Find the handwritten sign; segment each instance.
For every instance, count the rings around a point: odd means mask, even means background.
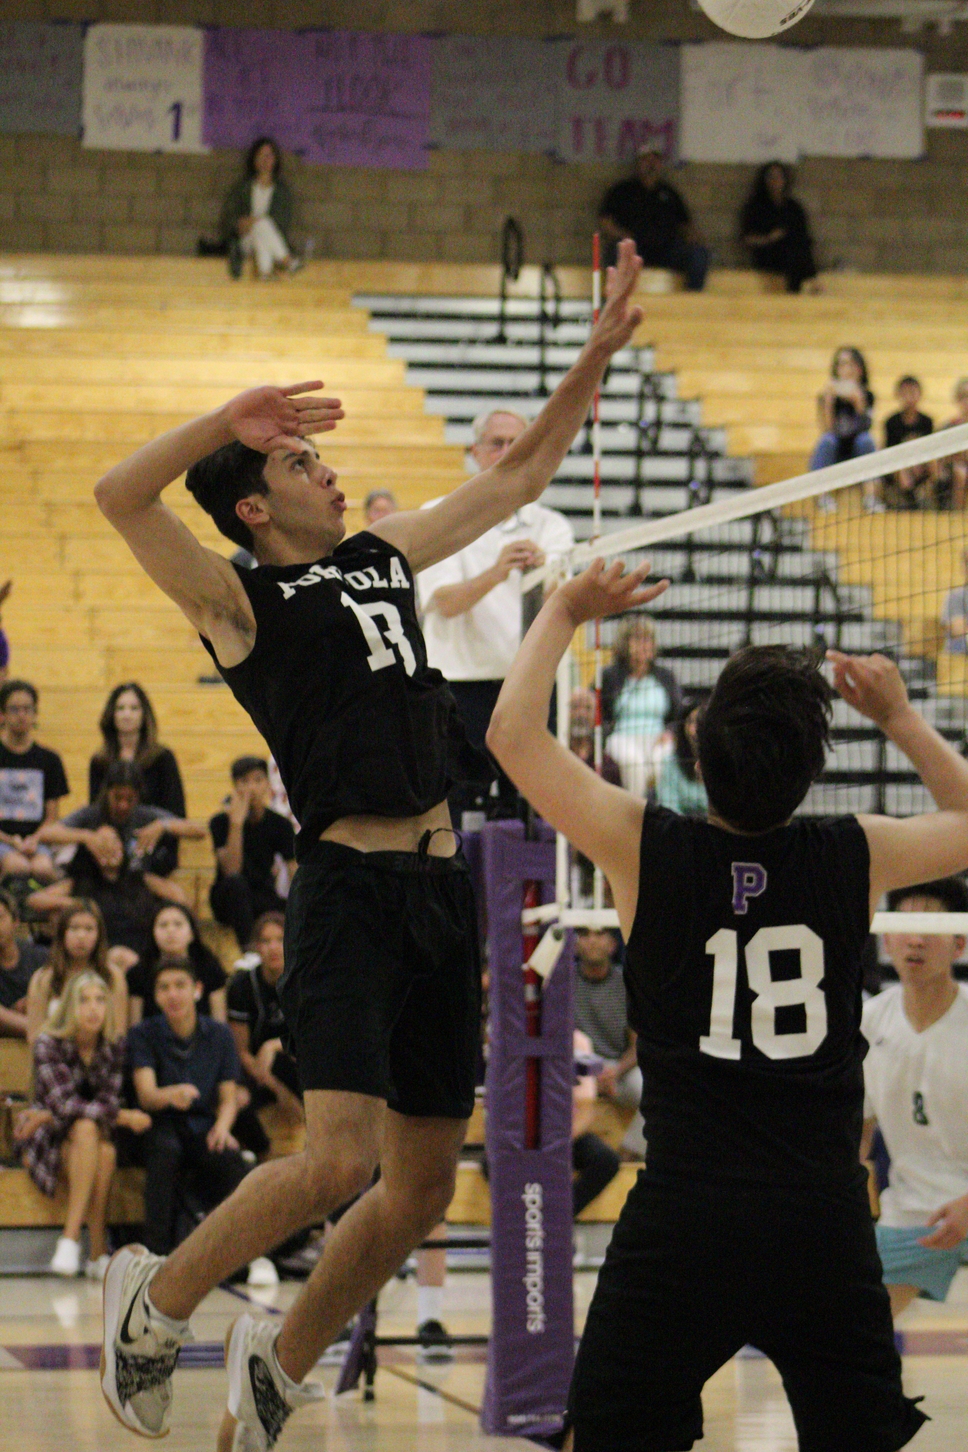
[[[209,146],[243,148],[261,133],[273,134],[282,146],[320,164],[414,169],[427,166],[432,43],[422,36],[316,31],[294,33],[219,29],[207,33],[205,44],[205,109],[203,133]]]
[[[676,159],[679,147],[679,60],[676,48],[621,41],[566,40],[554,43],[555,71],[558,95],[558,124],[557,153],[563,161],[619,162],[632,160],[641,145],[656,145],[667,159]]]
[[[100,24],[89,27],[84,40],[83,139],[84,147],[140,151],[197,152],[204,150],[201,140],[202,82],[202,32],[196,28],[164,25]]]
[[[681,51],[682,157],[688,161],[715,162],[766,162],[774,159],[790,162],[797,160],[801,151],[802,116],[798,115],[801,52],[793,48],[759,44],[713,43],[683,46]]]
[[[924,151],[923,107],[924,62],[920,53],[911,49],[821,47],[801,53],[801,101],[803,121],[802,151],[808,155],[847,157],[918,158]]]
[[[553,153],[558,141],[557,106],[558,92],[557,75],[550,69],[556,57],[554,47],[543,42],[511,37],[478,37],[456,36],[439,38],[434,44],[430,120],[430,144],[449,150],[476,149],[533,153]]]
[[[0,24],[0,132],[42,132],[76,136],[80,133],[83,47],[81,26],[72,24],[50,25],[16,22]]]

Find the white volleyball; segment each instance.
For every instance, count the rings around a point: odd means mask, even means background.
[[[735,36],[747,39],[763,39],[783,33],[803,18],[812,7],[814,0],[699,0],[701,10],[720,28]]]

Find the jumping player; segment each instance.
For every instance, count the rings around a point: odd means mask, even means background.
[[[896,666],[882,657],[854,658],[830,652],[837,690],[907,755],[939,806],[937,813],[901,820],[873,816],[790,820],[825,761],[832,693],[811,655],[778,647],[747,648],[726,663],[698,726],[698,756],[711,807],[706,821],[652,808],[596,776],[543,728],[557,665],[579,624],[655,599],[666,583],[643,587],[647,565],[628,574],[599,562],[552,595],[525,639],[498,702],[487,743],[534,807],[607,874],[628,946],[625,973],[641,1068],[648,1161],[623,1209],[595,1292],[575,1368],[569,1409],[576,1452],[680,1452],[702,1436],[702,1385],[748,1341],[764,1351],[782,1373],[803,1452],[893,1452],[908,1442],[925,1418],[904,1393],[859,1155],[863,1102],[860,954],[883,892],[968,867],[968,766],[912,708]]]
[[[260,1166],[164,1263],[136,1246],[117,1253],[106,1275],[102,1388],[114,1412],[131,1430],[154,1437],[168,1430],[172,1373],[192,1312],[207,1293],[238,1268],[366,1189],[379,1162],[382,1177],[341,1219],[319,1263],[282,1325],[240,1316],[227,1335],[228,1407],[219,1436],[219,1452],[272,1448],[290,1411],[319,1392],[300,1384],[325,1347],[441,1219],[452,1196],[457,1158],[474,1098],[480,987],[476,920],[466,863],[456,850],[446,800],[467,751],[444,678],[429,668],[416,614],[413,575],[465,546],[543,492],[581,427],[610,357],[629,342],[642,313],[630,303],[641,265],[630,242],[608,278],[606,306],[581,355],[539,416],[502,460],[427,510],[397,512],[344,542],[344,496],[306,437],[333,428],[343,413],[337,402],[312,395],[321,383],[256,389],[148,444],[98,482],[95,498],[145,569],[199,631],[220,672],[266,739],[302,828],[286,923],[286,969],[279,991],[305,1093],[306,1152]],[[201,545],[161,500],[163,490],[187,470],[187,486],[229,539],[254,553],[259,567],[241,570]]]

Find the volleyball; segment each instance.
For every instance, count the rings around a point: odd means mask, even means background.
[[[803,18],[812,7],[814,0],[699,0],[700,8],[716,25],[732,35],[747,39],[762,39],[783,33]]]

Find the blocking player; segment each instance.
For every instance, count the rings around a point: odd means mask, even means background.
[[[968,992],[955,978],[952,967],[965,950],[965,936],[897,932],[884,936],[885,949],[901,981],[866,1002],[863,1013],[863,1033],[870,1046],[864,1065],[865,1117],[862,1158],[868,1155],[875,1125],[881,1129],[891,1160],[888,1187],[881,1193],[876,1238],[894,1316],[918,1296],[944,1302],[968,1246]],[[891,895],[890,909],[899,912],[968,912],[968,889],[961,878],[925,883]]]
[[[415,609],[413,574],[460,549],[543,492],[583,423],[610,357],[629,342],[642,313],[630,303],[641,264],[628,243],[608,279],[606,305],[580,356],[542,412],[502,459],[428,510],[397,512],[344,542],[344,496],[306,436],[332,429],[343,415],[338,403],[311,393],[320,383],[252,390],[145,446],[98,482],[96,500],[146,570],[198,629],[220,672],[267,740],[301,829],[286,924],[286,969],[279,991],[305,1093],[306,1152],[261,1166],[163,1263],[138,1247],[118,1252],[106,1275],[102,1386],[113,1411],[131,1430],[156,1437],[168,1428],[171,1375],[194,1307],[234,1270],[368,1188],[377,1162],[382,1176],[342,1219],[283,1325],[241,1316],[227,1335],[228,1407],[219,1436],[220,1451],[273,1447],[291,1410],[316,1394],[301,1383],[325,1347],[442,1217],[452,1195],[457,1158],[474,1098],[480,987],[476,920],[467,866],[455,846],[446,800],[468,751],[445,680],[429,667]],[[187,469],[187,486],[229,539],[254,553],[259,567],[241,570],[200,544],[162,501],[163,490]]]
[[[763,1350],[780,1369],[803,1452],[892,1452],[910,1441],[925,1417],[905,1395],[858,1152],[862,1120],[861,952],[883,892],[968,867],[968,766],[912,708],[897,668],[883,657],[854,658],[830,652],[836,688],[908,756],[937,803],[938,812],[905,820],[868,816],[816,821],[792,817],[826,760],[832,694],[812,654],[778,647],[748,647],[726,663],[698,725],[698,755],[711,809],[705,821],[651,807],[597,777],[543,728],[556,668],[579,624],[649,602],[668,582],[644,586],[647,565],[628,574],[598,562],[551,597],[522,644],[492,720],[487,744],[536,809],[607,873],[627,946],[625,974],[642,1073],[647,1164],[623,1208],[589,1311],[570,1394],[574,1452],[680,1452],[702,1437],[702,1385],[748,1341]]]

